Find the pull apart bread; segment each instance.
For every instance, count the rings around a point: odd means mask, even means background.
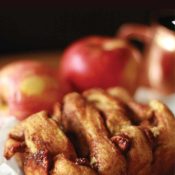
[[[148,105],[137,103],[124,89],[118,88],[111,88],[107,90],[97,89],[91,89],[86,91],[81,94],[75,92],[67,94],[64,98],[62,104],[56,104],[54,108],[54,113],[51,117],[44,111],[34,114],[18,124],[10,132],[5,146],[4,155],[8,160],[15,155],[25,175],[173,175],[175,166],[175,119],[173,115],[165,105],[158,101],[153,100]]]

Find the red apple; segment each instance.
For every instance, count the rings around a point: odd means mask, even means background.
[[[19,62],[12,63],[4,67],[0,72],[0,96],[1,104],[0,111],[3,112],[2,106],[6,107],[6,114],[15,116],[19,119],[23,119],[32,114],[41,110],[51,111],[54,103],[58,101],[59,95],[58,85],[54,70],[48,66],[42,63],[35,61],[17,61]]]
[[[140,58],[140,53],[134,48],[125,41],[119,39],[101,36],[90,36],[75,42],[67,48],[63,54],[59,69],[59,78],[63,85],[65,84],[63,92],[74,90],[80,91],[80,92],[89,88],[98,87],[103,88],[107,88],[113,86],[121,86],[127,89],[132,93],[136,90],[139,72]]]

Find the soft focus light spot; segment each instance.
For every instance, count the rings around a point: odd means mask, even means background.
[[[166,49],[168,51],[174,51],[175,49],[175,37],[172,35],[162,32],[163,33],[158,33],[156,36],[156,40],[159,45],[160,46],[164,49]]]
[[[175,26],[175,20],[174,20],[172,22]]]
[[[80,55],[76,54],[78,55],[74,55],[74,59],[73,57],[71,66],[74,68],[76,68],[76,71],[80,72],[80,73],[86,69],[86,66],[83,60]]]
[[[158,83],[159,85],[160,83],[163,75],[162,70],[160,65],[160,61],[159,58],[161,58],[161,52],[154,52],[156,51],[152,52],[152,58],[155,58],[151,60],[151,64],[149,64],[149,68],[148,72],[149,80],[151,85],[156,87]]]
[[[103,47],[104,49],[109,51],[117,48],[121,48],[127,45],[126,44],[124,41],[120,40],[110,40],[112,41],[105,42],[103,45]]]

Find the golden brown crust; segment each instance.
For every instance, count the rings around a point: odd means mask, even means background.
[[[137,127],[132,125],[129,119],[126,115],[126,111],[122,110],[122,107],[118,101],[104,92],[102,91],[96,90],[92,89],[94,90],[89,90],[85,92],[84,91],[84,95],[87,100],[95,105],[97,109],[104,113],[106,121],[106,124],[113,137],[124,134],[125,135],[129,137],[132,141],[132,143],[129,150],[126,154],[126,155],[128,162],[128,174],[133,175],[137,174],[138,175],[146,175],[150,173],[151,172],[152,152],[150,145],[148,144],[143,132]]]
[[[90,149],[90,160],[91,164],[100,174],[105,175],[121,175],[126,174],[126,163],[123,156],[122,155],[116,148],[108,138],[108,135],[99,112],[91,105],[86,102],[84,98],[77,93],[73,93],[66,95],[64,99],[64,108],[63,110],[65,115],[64,121],[66,121],[69,128],[71,130],[76,133],[77,132],[77,128],[80,127],[81,128],[82,136],[86,138],[88,145]]]
[[[25,143],[23,142],[18,141],[11,138],[9,138],[6,142],[5,148],[4,150],[4,154],[6,158],[6,159],[10,159],[15,153],[20,152],[24,152],[25,147]]]
[[[94,105],[97,109],[103,113],[105,120],[106,125],[109,130],[111,134],[115,134],[123,125],[130,125],[131,123],[131,121],[130,121],[126,111],[122,103],[106,93],[104,90],[95,89],[91,89],[84,92],[83,95],[86,99],[86,100]]]
[[[45,149],[45,150],[43,149],[42,151],[42,149],[36,152],[37,153],[32,153],[26,152],[24,156],[23,168],[25,173],[25,175],[48,175],[49,173],[50,165],[51,161],[49,153],[49,151]]]
[[[166,174],[169,175],[172,171],[175,165],[175,121],[174,117],[172,113],[165,105],[158,101],[154,100],[155,101],[151,101],[149,105],[152,110],[153,110],[154,114],[148,121],[145,121],[141,124],[145,127],[145,126],[149,127],[157,141],[157,146],[153,154],[154,159],[152,165],[153,174],[164,175]]]
[[[165,105],[158,101],[151,101],[147,106],[136,102],[124,89],[118,88],[112,88],[107,90],[97,89],[91,89],[86,91],[82,94],[74,93],[67,94],[64,99],[62,106],[56,103],[54,110],[54,114],[50,117],[43,111],[33,115],[16,125],[11,131],[5,146],[4,155],[8,159],[17,154],[26,175],[116,175],[173,175],[175,163],[175,121],[174,116]]]
[[[76,154],[72,145],[68,139],[62,131],[60,130],[55,122],[47,116],[46,112],[40,112],[38,113],[33,115],[28,118],[24,121],[17,125],[10,133],[9,139],[7,140],[5,148],[5,156],[6,158],[10,158],[14,154],[19,151],[19,150],[24,152],[24,164],[23,162],[24,170],[25,174],[29,175],[31,174],[35,175],[42,174],[48,174],[50,162],[50,157],[51,157],[60,153],[63,153],[66,157],[70,159],[74,159],[76,158]],[[25,150],[20,150],[21,146],[24,142],[26,146]],[[22,140],[22,138],[25,140],[21,142],[17,140]]]
[[[61,104],[60,103],[56,103],[55,105],[54,103],[53,112],[53,113],[51,117],[60,127],[61,125],[61,121],[62,123],[61,119],[62,113],[61,108]]]
[[[131,101],[133,101],[133,99],[131,95],[132,94],[128,94],[130,93],[123,88],[119,87],[110,87],[112,88],[108,88],[107,91],[107,92],[110,96],[115,97],[115,98],[124,102],[127,103]]]
[[[125,126],[121,128],[120,133],[125,133],[132,141],[131,147],[126,155],[128,162],[128,169],[129,175],[136,175],[134,174],[141,175],[149,175],[151,172],[151,164],[153,160],[152,150],[145,137],[143,132],[137,127],[133,126]]]
[[[51,175],[97,175],[97,173],[92,169],[88,167],[75,164],[75,163],[65,158],[63,154],[61,154],[57,156],[56,159],[53,170],[52,169]]]

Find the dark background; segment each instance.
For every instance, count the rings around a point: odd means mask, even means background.
[[[61,50],[65,48],[69,43],[79,38],[83,37],[87,35],[115,35],[117,29],[123,24],[129,22],[148,24],[150,23],[150,16],[152,12],[151,10],[125,10],[112,7],[108,8],[69,8],[49,6],[47,8],[46,6],[42,8],[27,7],[23,8],[4,8],[0,7],[0,55],[4,54],[15,53],[20,53],[34,51],[40,51]]]

